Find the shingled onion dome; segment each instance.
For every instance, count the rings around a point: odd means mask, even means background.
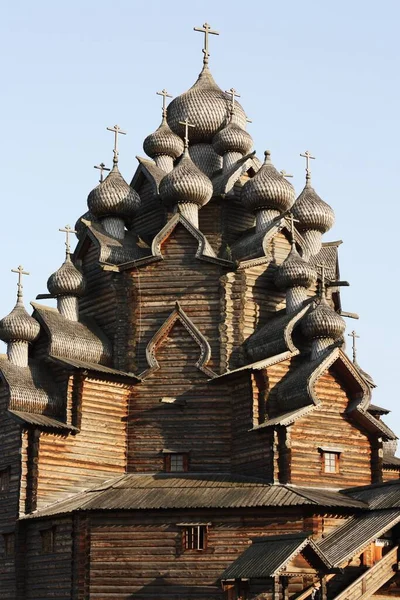
[[[146,137],[143,144],[144,152],[153,159],[158,167],[168,173],[173,169],[173,162],[184,152],[184,144],[181,138],[172,131],[167,122],[166,115],[163,115],[162,123],[155,132]]]
[[[23,304],[22,285],[19,284],[16,304],[13,310],[5,317],[0,322],[0,339],[7,343],[7,350],[8,360],[17,366],[24,367],[28,367],[28,344],[36,340],[40,332],[40,327],[38,322],[31,316],[27,312]]]
[[[185,142],[185,149],[182,157],[177,166],[161,180],[159,191],[160,195],[164,203],[171,205],[177,205],[177,210],[181,213],[198,229],[198,210],[203,206],[211,199],[213,191],[213,187],[210,180],[194,163],[190,157],[188,149],[188,132],[186,129]]]
[[[67,320],[75,321],[79,321],[79,314],[78,299],[84,295],[86,288],[86,284],[84,276],[75,266],[71,260],[70,254],[67,250],[65,261],[58,270],[49,277],[47,284],[48,292],[56,297],[58,310]]]
[[[289,314],[296,312],[302,305],[307,296],[307,289],[317,282],[317,274],[314,268],[308,263],[298,254],[295,243],[292,241],[292,247],[290,252],[286,259],[278,268],[275,274],[274,281],[276,286],[280,289],[286,291],[286,312]]]
[[[318,358],[323,351],[337,341],[342,337],[346,326],[343,318],[334,311],[329,305],[324,296],[314,303],[314,307],[308,312],[301,322],[301,329],[305,338],[312,341],[311,360]]]
[[[213,147],[216,153],[223,157],[223,169],[226,171],[241,158],[249,152],[253,145],[253,141],[250,134],[233,121],[233,113],[230,123],[216,134],[213,139]]]
[[[321,237],[325,233],[333,226],[335,218],[333,210],[327,203],[322,200],[311,185],[311,176],[307,172],[306,179],[306,185],[295,202],[292,209],[293,215],[299,222],[296,227],[301,233],[306,245],[308,256],[318,254],[322,246]]]
[[[293,186],[286,180],[284,176],[275,169],[270,159],[270,151],[265,151],[265,161],[255,176],[244,185],[241,192],[241,200],[245,207],[251,212],[255,212],[256,216],[256,231],[258,232],[267,228],[274,219],[290,209],[295,199],[295,192]]]
[[[135,215],[140,204],[140,198],[136,191],[127,184],[120,172],[117,165],[117,161],[114,156],[114,164],[112,169],[106,178],[95,188],[90,192],[87,202],[90,213],[97,219],[101,221],[103,227],[109,235],[118,239],[124,239],[125,233],[125,222],[130,222]]]

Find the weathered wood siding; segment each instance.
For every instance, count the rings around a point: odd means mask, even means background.
[[[26,528],[26,544],[24,578],[24,600],[43,600],[47,599],[72,600],[72,555],[73,542],[71,518],[60,518],[43,521],[31,521],[24,524]],[[46,553],[42,552],[41,531],[50,527],[54,527],[55,535],[54,551]]]
[[[396,469],[392,469],[384,468],[382,473],[384,482],[387,481],[395,480],[399,479],[400,475],[400,471]]]
[[[231,403],[229,391],[225,386],[210,385],[208,381],[209,377],[195,366],[200,354],[200,348],[178,319],[155,353],[160,368],[133,389],[129,410],[128,441],[128,471],[162,471],[164,462],[163,449],[173,449],[189,452],[189,471],[230,471],[231,441]],[[176,403],[161,403],[163,397],[176,398]]]
[[[338,376],[330,369],[317,382],[315,386],[316,394],[323,404],[317,410],[295,422],[291,427],[291,479],[292,483],[325,487],[341,487],[361,485],[367,485],[371,483],[371,444],[366,434],[359,430],[350,417],[345,414],[349,401],[348,395]],[[341,447],[343,451],[340,456],[340,473],[323,473],[320,447]]]
[[[0,382],[0,446],[1,450],[0,461],[0,470],[9,469],[9,491],[0,492],[0,594],[1,600],[16,600],[15,556],[5,556],[5,550],[3,534],[15,532],[15,525],[19,510],[19,495],[21,471],[21,458],[19,453],[21,446],[21,433],[20,426],[7,416],[6,412],[8,404],[8,390],[4,384]]]
[[[81,403],[78,409],[80,433],[73,435],[60,435],[43,432],[40,437],[37,500],[38,508],[72,494],[125,471],[126,465],[126,419],[129,390],[124,384],[110,383],[89,378],[82,383]],[[72,384],[70,384],[69,394],[73,394]]]
[[[114,597],[119,600],[160,598],[172,600],[179,598],[202,600],[225,598],[219,579],[222,573],[248,546],[253,536],[281,534],[303,530],[303,522],[295,510],[260,511],[252,509],[251,511],[233,511],[229,514],[217,510],[192,512],[183,517],[182,513],[150,514],[100,516],[91,518],[90,581],[90,599],[97,600]],[[182,547],[182,528],[176,525],[183,521],[212,523],[209,527],[207,548],[203,551],[184,551]]]

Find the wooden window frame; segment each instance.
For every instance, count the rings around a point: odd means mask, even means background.
[[[164,455],[164,468],[165,472],[172,473],[183,473],[188,471],[189,463],[189,458],[188,453],[180,452],[171,452]],[[172,457],[176,457],[178,456],[182,456],[182,470],[172,470]]]
[[[327,476],[331,475],[340,474],[340,466],[341,452],[336,450],[322,449],[320,450],[321,460],[321,470],[322,474]],[[327,467],[330,461],[327,461],[328,457],[334,457],[334,470],[327,470]]]
[[[4,556],[9,558],[15,555],[15,534],[14,532],[10,532],[8,533],[4,533],[3,535],[4,551]]]
[[[203,552],[207,550],[208,544],[208,526],[204,524],[195,524],[182,527],[182,547],[184,552]]]
[[[53,526],[40,530],[41,542],[41,554],[52,554],[55,552],[56,538],[56,526]],[[46,540],[47,535],[49,539]]]
[[[9,491],[10,487],[10,467],[5,467],[7,468],[0,469],[0,494],[6,493]]]

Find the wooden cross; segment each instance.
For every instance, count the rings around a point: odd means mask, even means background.
[[[304,152],[306,153],[301,153],[300,156],[305,158],[306,160],[306,172],[308,176],[310,173],[310,161],[311,159],[315,159],[308,150]]]
[[[99,165],[93,167],[100,170],[100,178],[99,182],[102,183],[103,181],[103,172],[106,171],[110,171],[110,169],[106,167],[104,163],[103,162]]]
[[[356,363],[356,341],[357,337],[359,340],[360,336],[356,334],[355,330],[352,331],[352,332],[347,335],[350,337],[352,337],[353,341],[352,342],[353,360],[353,363]]]
[[[299,222],[299,220],[294,218],[294,216],[292,212],[290,212],[286,214],[286,218],[289,220],[290,224],[290,231],[292,240],[291,240],[293,245],[295,242],[295,235],[294,237],[295,228],[294,224],[295,222]]]
[[[166,90],[167,89],[164,89],[160,92],[156,92],[156,94],[162,96],[163,98],[163,107],[162,112],[163,116],[166,116],[167,112],[166,107],[166,98],[172,98],[173,96],[169,94]]]
[[[23,267],[20,264],[17,269],[11,269],[11,272],[19,274],[18,275],[18,282],[17,286],[18,288],[18,298],[22,298],[22,289],[23,291],[22,276],[25,275],[30,275],[30,273],[29,272],[25,272]]]
[[[180,124],[184,126],[185,126],[185,135],[184,140],[185,144],[185,148],[188,148],[189,144],[189,127],[195,127],[195,125],[189,123],[189,122],[187,117],[186,120],[178,123]]]
[[[219,32],[211,30],[210,24],[206,23],[200,28],[198,27],[194,27],[194,30],[198,32],[204,33],[204,47],[202,51],[203,51],[204,57],[204,64],[208,64],[209,50],[209,36],[210,34],[215,35],[219,35]]]
[[[291,174],[287,174],[285,170],[281,170],[280,172],[283,177],[287,178],[291,178],[294,176]]]
[[[234,111],[235,101],[235,97],[238,98],[240,98],[240,96],[234,88],[232,87],[231,89],[226,91],[225,93],[229,94],[231,97],[231,108],[232,114]]]
[[[114,163],[118,163],[118,136],[119,134],[126,135],[126,131],[125,133],[118,125],[113,125],[115,126],[111,128],[109,127],[105,128],[109,131],[114,132],[115,136],[114,143],[114,151],[113,149],[114,155]]]
[[[67,224],[64,228],[60,228],[59,230],[60,232],[64,232],[66,235],[66,243],[65,241],[66,251],[68,255],[70,252],[69,235],[72,233],[76,233],[76,231],[68,225]]]

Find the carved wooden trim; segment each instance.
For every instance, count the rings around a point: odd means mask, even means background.
[[[215,373],[206,366],[211,357],[211,349],[208,341],[183,310],[178,302],[176,302],[174,310],[151,339],[146,348],[146,358],[149,365],[149,369],[140,375],[142,378],[146,377],[151,373],[161,368],[156,358],[157,349],[176,323],[179,320],[193,339],[200,347],[200,356],[196,364],[197,368],[210,377],[214,377]]]

